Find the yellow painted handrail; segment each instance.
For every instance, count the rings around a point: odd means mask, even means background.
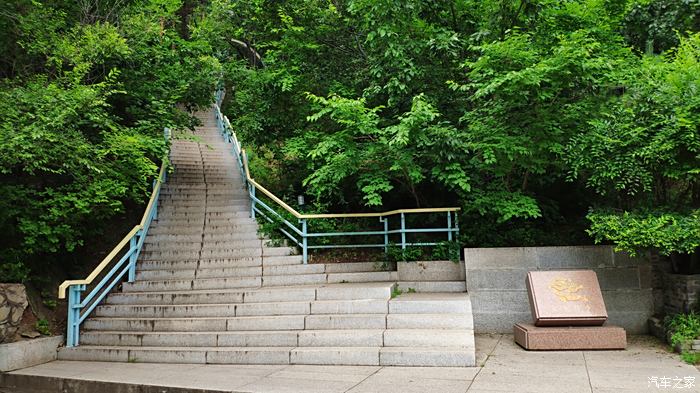
[[[97,276],[107,267],[112,260],[119,252],[142,227],[141,225],[136,225],[117,245],[87,277],[86,279],[80,280],[66,280],[60,285],[58,295],[59,299],[64,299],[67,288],[72,285],[90,285]]]
[[[154,205],[158,194],[158,192],[161,186],[163,177],[168,164],[167,158],[164,158],[159,173],[158,177],[155,184],[150,198],[147,206],[141,220],[139,225],[143,228]]]
[[[155,203],[155,201],[161,186],[163,177],[168,164],[167,158],[164,158],[155,184],[141,222],[132,229],[112,250],[88,276],[85,280],[67,280],[60,284],[58,291],[58,299],[65,299],[66,295],[66,290],[73,285],[90,285],[110,263],[114,258],[138,231],[142,230]]]
[[[258,183],[251,177],[247,163],[247,156],[245,149],[241,149],[241,154],[243,158],[244,171],[248,182],[252,184],[256,189],[261,191],[268,197],[281,206],[295,217],[299,219],[341,218],[383,217],[398,214],[450,212],[462,210],[459,207],[427,208],[400,209],[383,212],[369,213],[350,213],[328,214],[302,214],[298,212],[268,190]]]

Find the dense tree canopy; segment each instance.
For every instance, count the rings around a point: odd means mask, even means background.
[[[213,88],[222,75],[228,94],[224,108],[241,140],[253,151],[252,170],[259,180],[291,202],[298,193],[307,194],[315,211],[389,210],[394,207],[461,206],[461,244],[467,246],[561,244],[612,241],[628,251],[652,246],[666,253],[695,251],[700,242],[700,0],[289,0],[171,0],[45,1],[15,0],[0,10],[0,225],[2,232],[0,265],[74,250],[128,205],[142,202],[165,147],[162,127],[191,127],[195,121],[182,109],[210,105]]]
[[[212,26],[219,36],[243,39],[262,53],[264,68],[244,61],[226,64],[226,74],[233,93],[226,109],[236,128],[258,154],[255,171],[279,192],[311,194],[318,210],[343,210],[456,204],[462,207],[462,244],[473,246],[581,243],[591,241],[614,241],[629,250],[654,246],[665,252],[691,251],[700,244],[697,220],[691,219],[700,207],[698,102],[700,2],[692,0],[442,1],[351,0],[347,1],[290,1],[282,3],[221,1],[211,3]],[[661,231],[673,232],[661,244],[644,239]]]

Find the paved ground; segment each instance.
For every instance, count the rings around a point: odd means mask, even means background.
[[[644,336],[632,337],[626,351],[527,352],[514,344],[512,335],[476,335],[478,368],[426,368],[358,366],[228,366],[81,362],[57,361],[15,372],[30,375],[57,376],[80,379],[215,390],[227,392],[354,392],[400,393],[425,392],[455,393],[534,392],[601,393],[614,392],[631,393],[661,391],[680,392],[700,392],[700,372],[694,367],[682,363],[677,355],[670,353],[656,339]]]

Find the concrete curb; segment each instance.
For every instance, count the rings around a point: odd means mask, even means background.
[[[65,341],[62,335],[52,337],[40,338],[32,340],[3,344],[0,345],[0,372],[5,372],[33,366],[56,360],[58,347]]]

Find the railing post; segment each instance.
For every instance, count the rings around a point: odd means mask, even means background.
[[[68,304],[67,327],[67,337],[66,346],[69,347],[77,346],[79,343],[79,336],[80,314],[81,307],[80,306],[81,291],[85,290],[86,285],[73,285],[68,288]]]
[[[303,264],[307,264],[308,260],[308,250],[307,229],[307,221],[306,219],[303,219],[299,220],[302,226],[302,244],[303,260]]]
[[[449,210],[447,213],[447,221],[448,237],[448,241],[452,241],[453,236],[452,231],[452,226],[451,213]]]
[[[380,222],[383,222],[384,230],[384,250],[386,254],[388,251],[389,242],[388,225],[388,217],[380,217]]]
[[[251,184],[249,184],[249,191],[251,199],[251,218],[254,219],[256,218],[255,211],[255,206],[256,202],[255,201],[255,187]]]
[[[136,273],[136,264],[137,254],[136,249],[139,237],[143,235],[143,230],[139,230],[130,240],[130,251],[131,253],[129,257],[129,263],[128,282],[134,282]]]
[[[401,248],[404,249],[406,248],[406,235],[405,228],[406,230],[405,223],[405,215],[402,211],[401,216]]]
[[[458,239],[459,237],[459,230],[458,219],[458,215],[456,211],[455,213],[454,220],[455,226],[454,224],[455,234],[455,238]]]

